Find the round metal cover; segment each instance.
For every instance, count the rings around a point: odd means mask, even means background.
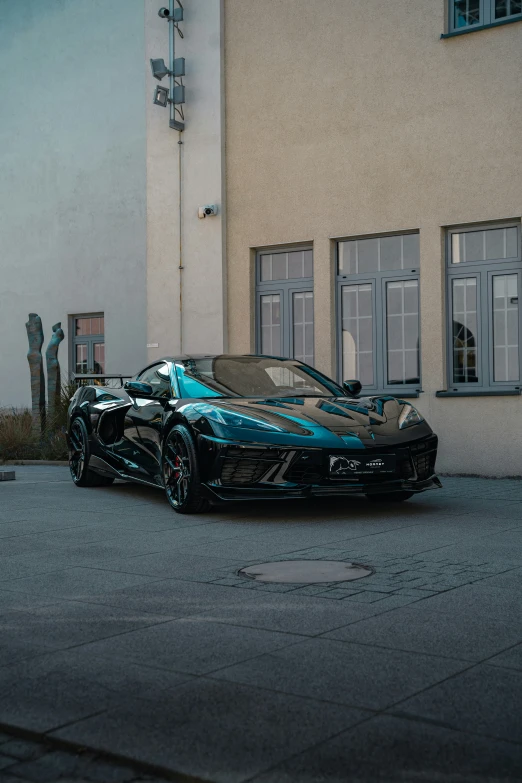
[[[359,564],[325,560],[289,560],[285,561],[272,562],[250,566],[240,569],[238,573],[242,576],[262,582],[287,583],[306,583],[310,584],[328,582],[342,582],[355,580],[373,574],[372,569]]]

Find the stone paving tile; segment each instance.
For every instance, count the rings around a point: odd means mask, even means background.
[[[426,607],[430,599],[404,607],[386,615],[362,620],[358,623],[326,633],[326,637],[383,648],[452,657],[473,662],[482,661],[516,644],[521,639],[521,629],[520,624],[507,623],[500,619],[485,618],[481,615],[444,613],[437,611],[428,611]]]
[[[75,742],[83,742],[133,758],[139,753],[142,759],[217,783],[239,783],[266,769],[365,719],[369,715],[365,711],[327,702],[267,691],[235,683],[200,678],[179,688],[175,702],[167,698],[138,711],[133,705],[114,710],[58,730],[56,736]]]
[[[522,701],[522,672],[486,665],[480,665],[447,680],[405,701],[398,708],[391,710],[397,714],[430,720],[457,730],[472,732],[494,738],[518,743],[522,745],[522,734],[520,722],[512,719],[519,712]]]
[[[406,698],[411,694],[425,689],[468,667],[468,663],[464,661],[368,646],[356,643],[352,644],[334,640],[329,633],[328,638],[324,637],[300,641],[293,645],[220,670],[213,673],[213,678],[289,693],[307,698],[322,699],[351,706],[373,710],[380,710]],[[366,621],[347,626],[354,629]]]
[[[93,752],[57,749],[48,744],[44,744],[34,740],[20,739],[7,735],[7,741],[2,743],[0,734],[0,782],[5,783],[166,783],[164,778],[144,772],[120,762],[110,761]]]
[[[440,726],[383,715],[375,717],[280,764],[252,779],[252,783],[344,783],[351,781],[355,783],[486,783],[517,783],[522,777],[522,746],[493,739],[466,734]]]

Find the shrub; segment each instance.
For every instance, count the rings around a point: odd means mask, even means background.
[[[38,436],[33,430],[32,416],[30,410],[2,409],[0,413],[0,460],[15,459],[38,459],[39,441]]]
[[[76,389],[75,384],[64,384],[61,389],[60,397],[53,417],[47,415],[44,431],[40,434],[33,429],[33,423],[30,409],[0,409],[0,461],[15,459],[34,459],[63,460],[67,459],[67,446],[65,436],[67,417],[67,411],[70,400]]]

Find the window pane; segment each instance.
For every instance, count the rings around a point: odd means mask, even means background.
[[[268,281],[272,279],[272,256],[269,254],[265,254],[261,256],[261,281]]]
[[[493,277],[493,341],[494,363],[494,381],[519,381],[519,325],[518,280],[516,273],[509,275],[497,275]]]
[[[338,263],[339,265],[338,274],[357,274],[357,242],[355,241],[339,242],[339,259]]]
[[[506,241],[505,258],[518,258],[519,254],[518,249],[518,229],[515,227],[509,227],[511,228],[504,229],[505,233]]]
[[[466,235],[462,234],[452,234],[452,256],[451,260],[453,264],[459,264],[465,260],[464,255],[464,236]]]
[[[293,324],[293,358],[308,364],[313,364],[314,358],[313,333],[313,292],[298,292],[293,294],[293,306],[292,310]]]
[[[261,295],[261,349],[262,353],[270,355],[282,355],[281,342],[280,294]]]
[[[380,269],[385,270],[402,269],[402,236],[389,236],[380,239]]]
[[[475,24],[480,23],[480,0],[454,0],[454,28],[460,28]]]
[[[303,278],[303,251],[294,252],[288,252],[288,278]]]
[[[419,325],[418,284],[417,280],[391,282],[386,284],[387,343],[387,384],[410,384],[419,383],[420,379],[419,366]]]
[[[521,0],[495,0],[495,20],[522,13],[522,4]]]
[[[88,373],[87,358],[87,344],[77,344],[75,347],[75,373]]]
[[[374,384],[373,357],[373,315],[372,288],[370,284],[361,285],[343,286],[342,291],[342,339],[343,361],[343,375],[345,379],[359,379],[363,385],[370,386]]]
[[[272,255],[272,280],[287,279],[287,253],[278,253]]]
[[[94,361],[94,373],[101,374],[105,374],[105,347],[104,343],[95,343],[93,347]]]
[[[406,234],[402,236],[403,244],[403,262],[402,267],[403,269],[412,268],[418,268],[420,261],[420,251],[419,234]]]
[[[357,272],[360,274],[365,274],[372,271],[377,271],[379,267],[379,239],[375,238],[370,239],[360,240],[357,242],[358,248],[358,267]]]
[[[467,232],[464,234],[465,262],[481,261],[485,259],[485,239],[483,230],[482,231]]]
[[[506,233],[505,229],[498,229],[494,230],[490,230],[486,232],[486,260],[492,260],[499,259],[505,257],[505,239]]]
[[[83,336],[91,334],[91,318],[76,318],[76,327],[75,331],[77,336]]]
[[[452,325],[453,347],[453,383],[457,384],[478,382],[477,351],[477,278],[464,278],[452,280]]]
[[[313,250],[305,250],[304,253],[304,277],[313,277]]]

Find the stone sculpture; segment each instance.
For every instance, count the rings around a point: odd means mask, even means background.
[[[60,366],[58,360],[58,352],[59,346],[64,337],[64,333],[61,327],[61,321],[52,326],[53,333],[49,342],[46,352],[48,410],[50,417],[54,416],[59,400],[61,387]]]
[[[30,313],[26,327],[29,344],[29,349],[27,355],[30,370],[31,384],[33,426],[37,430],[39,426],[43,429],[45,425],[45,383],[43,365],[43,360],[41,352],[44,340],[42,324],[40,317],[34,313]]]

